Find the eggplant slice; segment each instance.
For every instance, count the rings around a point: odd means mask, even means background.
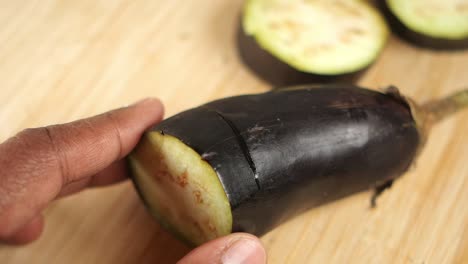
[[[395,31],[408,40],[416,44],[427,47],[441,49],[457,49],[468,48],[468,0],[382,0],[384,11]]]
[[[243,29],[248,36],[252,36],[261,47],[283,62],[300,71],[321,75],[338,75],[356,72],[371,64],[378,56],[385,45],[389,32],[387,25],[380,13],[366,1],[354,0],[347,1],[329,0],[306,1],[302,0],[248,0],[244,6],[243,15]]]
[[[360,78],[364,75],[368,67],[352,73],[337,75],[323,75],[301,72],[280,60],[267,51],[260,47],[254,38],[245,34],[241,23],[239,23],[236,38],[238,54],[241,61],[254,75],[271,85],[272,89],[279,89],[296,85],[311,84],[342,83],[348,83],[350,84],[357,83]]]

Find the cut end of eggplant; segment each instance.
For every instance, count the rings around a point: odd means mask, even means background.
[[[193,245],[198,245],[215,238],[231,233],[232,225],[232,216],[229,202],[223,187],[214,169],[206,162],[192,149],[178,139],[172,136],[153,131],[145,134],[138,145],[129,157],[129,161],[133,176],[133,180],[142,198],[153,215],[163,226],[172,231],[175,235]]]
[[[436,38],[442,38],[450,40],[460,40],[468,38],[468,0],[387,0],[387,4],[392,13],[407,27],[415,32]]]
[[[285,63],[300,71],[323,75],[338,75],[355,72],[366,67],[374,61],[385,45],[389,31],[384,19],[374,8],[364,1],[334,1],[326,0],[314,1],[292,0],[249,0],[245,5],[243,21],[243,27],[246,34],[254,37],[261,47]]]

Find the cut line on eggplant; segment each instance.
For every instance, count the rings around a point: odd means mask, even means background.
[[[259,190],[261,189],[260,184],[258,180],[258,177],[256,167],[254,163],[250,154],[250,152],[247,145],[241,135],[239,131],[236,127],[233,122],[232,122],[224,116],[219,112],[215,111],[229,126],[232,130],[244,155],[255,177],[255,181]]]
[[[129,157],[132,179],[147,207],[163,226],[192,245],[197,245],[232,232],[243,231],[258,235],[264,234],[288,219],[309,209],[359,192],[374,189],[373,200],[395,180],[407,171],[421,151],[427,139],[431,127],[444,118],[468,106],[468,89],[446,98],[420,105],[401,95],[395,87],[391,87],[384,93],[349,85],[326,85],[322,86],[304,86],[262,93],[224,98],[180,113],[165,120],[146,133]]]

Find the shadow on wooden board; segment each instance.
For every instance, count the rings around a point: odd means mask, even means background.
[[[175,263],[189,253],[191,249],[165,230],[158,224],[154,223],[153,226],[156,226],[150,230],[153,234],[151,241],[144,246],[145,248],[141,256],[137,256],[134,263]],[[155,221],[148,214],[148,221]]]
[[[132,263],[175,263],[191,251],[189,247],[163,228],[150,214],[140,199],[136,203],[133,215],[139,218],[139,221],[132,222],[132,226],[124,227],[135,230],[134,236],[131,243],[140,243],[142,248],[133,258]],[[148,241],[148,233],[152,235]]]

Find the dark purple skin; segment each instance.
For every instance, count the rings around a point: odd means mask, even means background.
[[[388,6],[386,0],[378,0],[379,6],[394,32],[403,39],[411,43],[422,47],[434,49],[447,51],[451,50],[455,51],[468,48],[468,35],[466,38],[459,40],[453,40],[433,37],[416,32],[410,29],[399,20],[393,13]]]
[[[333,75],[329,76],[302,72],[290,66],[284,62],[278,59],[262,48],[258,45],[254,38],[245,34],[242,28],[242,25],[239,25],[236,38],[237,39],[238,53],[241,60],[254,74],[268,83],[275,88],[280,87],[285,87],[295,85],[306,84],[338,82],[351,83],[357,82],[366,69],[365,69],[352,73],[334,76]]]
[[[233,231],[243,231],[258,235],[262,235],[289,218],[313,207],[362,191],[387,185],[407,170],[416,155],[420,140],[420,136],[408,104],[395,96],[348,85],[331,85],[318,88],[311,86],[298,89],[278,90],[261,94],[232,97],[214,101],[176,115],[157,125],[154,130],[177,137],[200,154],[216,171],[230,202],[233,215]]]

